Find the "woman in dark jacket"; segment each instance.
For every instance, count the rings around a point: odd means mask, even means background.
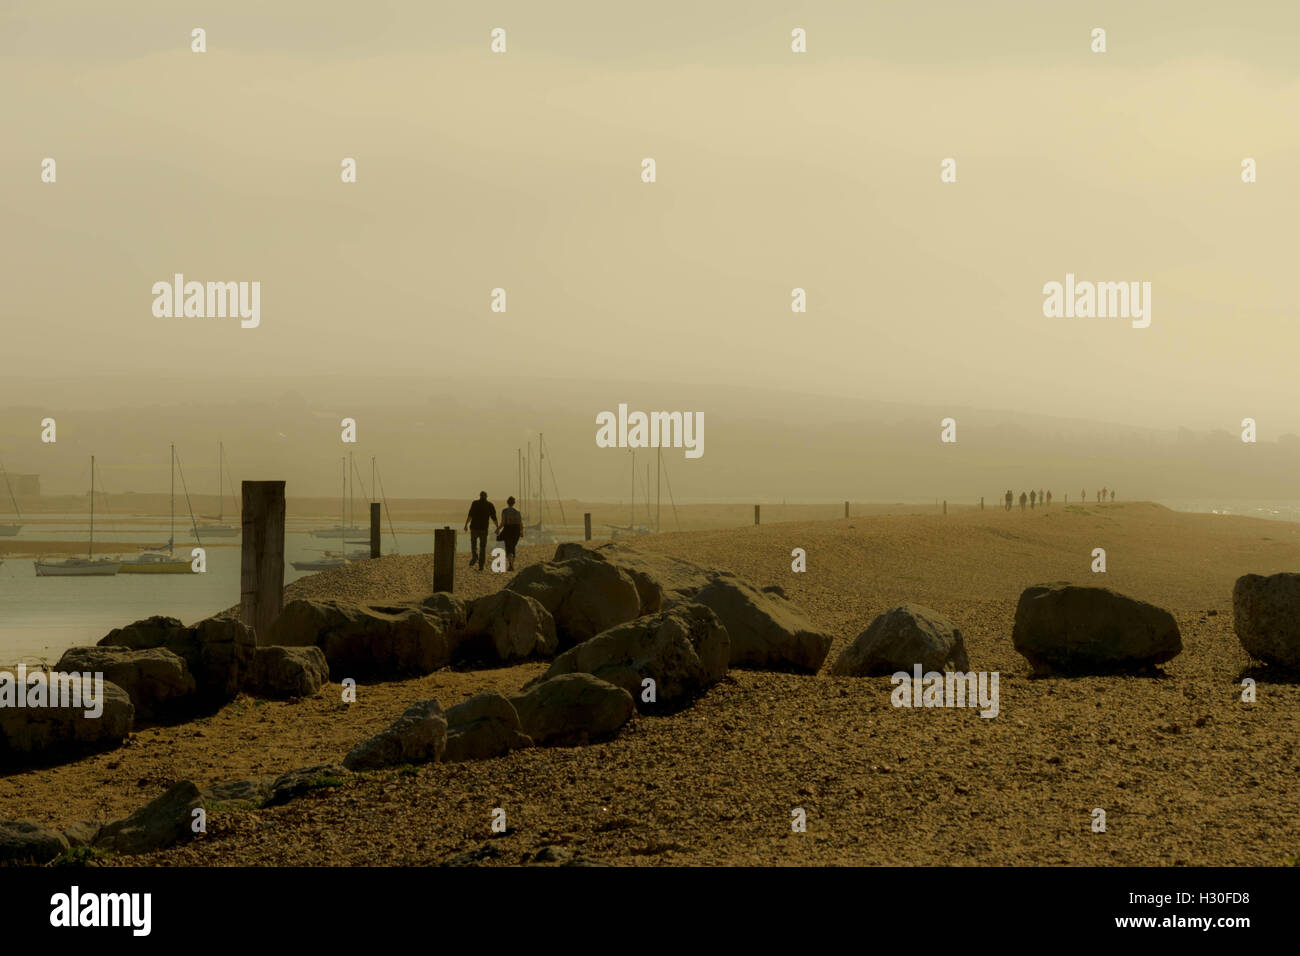
[[[513,566],[517,544],[524,532],[522,517],[520,512],[514,506],[516,499],[512,496],[507,499],[507,507],[502,511],[501,520],[501,539],[505,544],[508,566],[508,570],[513,570]]]

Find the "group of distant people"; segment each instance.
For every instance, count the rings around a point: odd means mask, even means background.
[[[495,505],[489,501],[487,491],[481,491],[479,497],[470,504],[464,529],[470,532],[471,544],[470,566],[477,564],[478,570],[483,571],[486,558],[488,526],[490,521],[496,528],[496,538],[504,543],[507,561],[507,570],[513,570],[517,544],[525,532],[521,513],[514,507],[516,499],[510,495],[498,521]]]
[[[1026,510],[1026,504],[1031,510],[1037,505],[1050,506],[1053,500],[1052,491],[1031,490],[1027,493],[1022,491],[1019,496],[1019,503],[1022,511]],[[1096,502],[1101,503],[1106,501],[1109,494],[1109,501],[1114,502],[1115,498],[1115,491],[1104,488],[1096,492]],[[1007,490],[1004,497],[1005,510],[1012,511],[1015,499],[1012,490]],[[1081,501],[1087,501],[1086,490],[1081,490],[1080,495]]]

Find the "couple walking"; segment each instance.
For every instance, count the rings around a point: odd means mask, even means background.
[[[507,500],[507,507],[503,510],[499,522],[495,506],[488,500],[487,491],[481,491],[479,497],[470,505],[465,526],[471,537],[471,550],[470,567],[476,563],[479,570],[483,570],[485,562],[489,521],[496,526],[496,538],[504,543],[507,560],[507,570],[512,570],[517,544],[524,532],[524,528],[521,514],[515,507],[515,498],[511,495]]]

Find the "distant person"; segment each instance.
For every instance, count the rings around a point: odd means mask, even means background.
[[[1024,511],[1026,507],[1027,497],[1026,493],[1022,491],[1019,498],[1019,501],[1022,512]]]
[[[1045,493],[1041,488],[1039,491],[1039,502],[1045,505],[1046,501]]]
[[[1086,504],[1086,488],[1081,491],[1080,497],[1081,503]]]
[[[1014,494],[1012,490],[1007,490],[1005,497],[1005,508],[1009,511],[1013,509]]]
[[[1110,499],[1112,503],[1115,501],[1115,491],[1111,489],[1110,495]]]
[[[1103,488],[1101,492],[1101,497],[1104,503],[1107,499],[1108,494],[1107,489]]]
[[[1031,510],[1035,507],[1035,503],[1037,495],[1035,491],[1031,490],[1029,494],[1029,501]]]
[[[1101,499],[1102,493],[1103,492],[1097,492],[1097,502],[1100,503]]]
[[[1045,500],[1047,505],[1050,506],[1052,499],[1052,494],[1049,488],[1046,493],[1046,497]]]
[[[524,533],[523,519],[520,512],[514,507],[516,499],[511,495],[507,500],[507,506],[501,513],[501,523],[498,538],[504,542],[507,560],[507,570],[513,570],[513,564],[515,557],[517,543]]]
[[[485,561],[489,519],[499,529],[495,507],[488,499],[486,491],[481,491],[478,499],[472,502],[468,511],[465,529],[471,532],[471,552],[470,567],[477,561],[479,570],[483,570]]]

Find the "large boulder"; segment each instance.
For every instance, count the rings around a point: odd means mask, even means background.
[[[1038,671],[1087,674],[1145,671],[1176,656],[1182,649],[1180,632],[1172,615],[1166,610],[1105,588],[1077,586],[1062,582],[1029,587],[1021,594],[1016,611],[1012,638],[1014,646]]]
[[[442,758],[444,762],[484,759],[502,755],[512,750],[532,746],[532,739],[522,732],[520,719],[514,707],[506,697],[498,693],[490,692],[469,699],[449,709],[445,715],[447,723],[446,748]]]
[[[1244,575],[1235,582],[1233,593],[1234,627],[1240,643],[1250,656],[1260,661],[1290,669],[1300,669],[1300,573],[1279,573],[1267,577],[1255,574]]]
[[[558,646],[554,621],[550,613],[535,599],[507,589],[474,600],[469,607],[468,619],[459,638],[454,656],[459,661],[470,661],[478,663],[512,663],[536,657],[548,657],[554,654]]]
[[[343,766],[351,771],[371,770],[395,765],[437,762],[446,748],[447,722],[436,699],[429,699],[414,703],[384,731],[353,748],[342,761]]]
[[[643,552],[619,542],[610,542],[592,549],[579,542],[563,542],[558,546],[553,560],[560,562],[580,557],[607,562],[625,571],[634,580],[641,598],[640,615],[651,614],[678,604],[691,602],[698,591],[709,583],[715,573],[683,559],[651,552]]]
[[[101,674],[104,678],[126,691],[135,707],[136,719],[148,721],[182,717],[195,706],[196,683],[184,659],[163,647],[134,650],[124,647],[84,646],[71,648],[63,654],[54,668],[55,672]]]
[[[324,653],[316,646],[263,646],[257,648],[246,689],[249,693],[259,696],[282,699],[314,696],[329,681],[329,670]]]
[[[631,695],[623,689],[586,673],[569,673],[543,681],[510,700],[520,718],[522,730],[538,745],[581,744],[613,735],[630,719],[635,708]]]
[[[779,589],[759,589],[732,574],[719,572],[695,596],[694,601],[713,609],[730,637],[730,667],[814,673],[820,668],[830,649],[833,639],[831,635],[815,628],[804,612],[786,599]]]
[[[641,613],[641,597],[633,580],[626,572],[607,562],[586,557],[579,557],[560,562],[543,562],[524,569],[505,586],[508,590],[535,599],[553,616],[560,645],[566,647],[587,640],[610,627],[633,619]]]
[[[257,640],[252,629],[238,620],[228,617],[209,618],[189,627],[174,618],[154,616],[114,630],[98,642],[99,647],[119,647],[134,650],[164,648],[184,659],[195,682],[196,703],[205,707],[217,706],[233,698],[242,687],[252,663]]]
[[[277,806],[316,790],[342,785],[351,772],[345,767],[338,764],[322,764],[288,771],[275,778],[269,785],[269,793],[265,800],[265,806]]]
[[[70,694],[81,694],[80,706],[10,706],[5,687],[31,701],[29,688],[34,681],[45,681],[49,687],[48,678],[27,674],[27,685],[16,685],[15,675],[0,673],[0,765],[26,763],[47,763],[118,746],[134,728],[135,708],[127,691],[109,682],[83,681],[79,674],[62,675]],[[68,701],[75,704],[77,699],[74,695]]]
[[[728,634],[712,610],[700,604],[685,604],[668,611],[635,619],[607,630],[563,653],[537,682],[572,673],[586,673],[626,690],[641,711],[671,709],[685,704],[725,676],[728,666],[730,642]],[[643,680],[653,678],[656,701],[652,703],[643,700]]]
[[[964,673],[970,668],[962,633],[947,618],[928,608],[912,604],[904,604],[877,616],[838,657],[830,669],[830,674],[852,676],[888,675],[901,671],[910,673],[918,663],[924,672],[942,671],[948,668]]]
[[[382,606],[360,605],[340,601],[299,599],[289,603],[274,620],[264,644],[286,646],[319,646],[324,653],[332,679],[384,678],[412,674],[425,674],[447,665],[452,647],[452,637],[445,617],[421,605],[405,604]]]
[[[0,821],[0,863],[19,863],[44,864],[56,858],[70,846],[67,838],[58,831],[27,821]]]
[[[189,838],[194,834],[195,810],[204,808],[203,796],[192,781],[185,780],[176,784],[155,800],[123,819],[104,825],[93,842],[94,849],[124,854],[138,854],[164,848]]]

